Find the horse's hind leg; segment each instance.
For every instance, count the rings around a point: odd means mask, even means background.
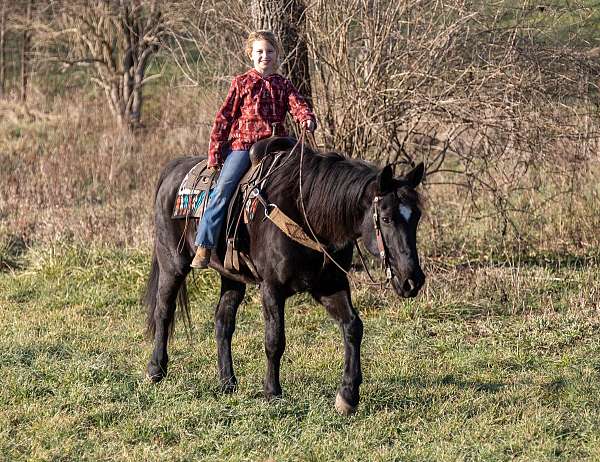
[[[246,286],[245,284],[221,276],[221,294],[220,299],[215,311],[215,333],[217,345],[218,365],[219,373],[223,391],[227,393],[234,391],[237,385],[237,380],[234,373],[233,368],[231,349],[231,342],[235,327],[235,320],[238,308],[244,297]]]
[[[154,339],[154,347],[152,355],[147,367],[147,375],[148,379],[155,383],[160,381],[166,376],[168,360],[167,347],[169,336],[172,330],[178,292],[187,275],[187,272],[178,272],[168,271],[161,267],[158,277],[158,285],[156,293],[156,304],[153,315],[155,328]]]
[[[345,280],[341,288],[313,292],[313,296],[324,306],[332,318],[340,325],[344,341],[345,361],[342,382],[336,397],[335,407],[338,412],[346,415],[352,413],[357,407],[359,400],[359,387],[362,382],[362,376],[360,360],[360,348],[363,332],[363,324],[357,312],[352,305],[348,284]]]

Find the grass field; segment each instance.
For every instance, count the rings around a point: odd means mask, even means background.
[[[197,273],[190,281],[194,323],[190,341],[181,325],[171,348],[171,367],[166,381],[154,387],[142,378],[151,347],[143,338],[143,312],[137,301],[150,261],[145,251],[56,245],[46,249],[35,248],[18,258],[19,270],[0,272],[0,350],[2,354],[0,397],[0,460],[280,460],[418,460],[598,460],[600,456],[600,335],[599,331],[600,271],[598,255],[543,255],[508,261],[500,258],[439,264],[433,259],[424,259],[429,282],[418,299],[405,302],[386,293],[359,288],[353,297],[365,323],[362,400],[357,413],[349,419],[338,415],[332,406],[343,362],[342,342],[337,328],[308,297],[296,296],[287,305],[287,348],[282,365],[283,399],[268,404],[262,397],[263,328],[256,290],[251,288],[240,311],[234,341],[234,359],[240,384],[239,391],[229,397],[219,394],[212,319],[217,279],[212,272]]]

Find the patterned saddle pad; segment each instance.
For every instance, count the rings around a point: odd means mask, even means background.
[[[218,172],[209,171],[206,167],[208,160],[202,160],[189,171],[184,178],[179,188],[177,193],[172,215],[173,219],[186,218],[200,218],[204,211],[206,204],[212,193],[215,184],[218,178]]]

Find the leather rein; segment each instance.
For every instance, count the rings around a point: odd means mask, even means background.
[[[321,252],[335,264],[349,279],[353,279],[351,274],[341,266],[318,239],[309,221],[305,208],[302,187],[302,174],[304,151],[306,129],[302,129],[301,134],[292,152],[300,145],[300,160],[299,179],[300,199],[303,217],[309,231],[312,236],[312,239],[304,233],[301,227],[292,221],[300,231],[303,236],[302,241],[289,233],[284,228],[280,226],[270,217],[268,206],[277,207],[271,204],[262,203],[265,208],[265,215],[275,223],[290,238],[308,247]],[[373,203],[373,224],[375,231],[377,245],[382,266],[385,270],[386,277],[385,281],[375,281],[369,270],[356,239],[353,241],[357,249],[358,254],[370,280],[370,285],[385,286],[391,282],[393,275],[386,249],[386,245],[381,231],[379,205],[382,199],[382,196],[375,196]],[[305,242],[308,239],[310,243]]]

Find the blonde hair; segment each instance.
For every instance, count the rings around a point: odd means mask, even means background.
[[[246,41],[245,46],[245,51],[248,57],[251,58],[252,54],[253,43],[256,41],[263,40],[267,41],[274,48],[277,55],[278,61],[282,54],[282,48],[279,41],[273,32],[268,30],[258,30],[250,33]]]

